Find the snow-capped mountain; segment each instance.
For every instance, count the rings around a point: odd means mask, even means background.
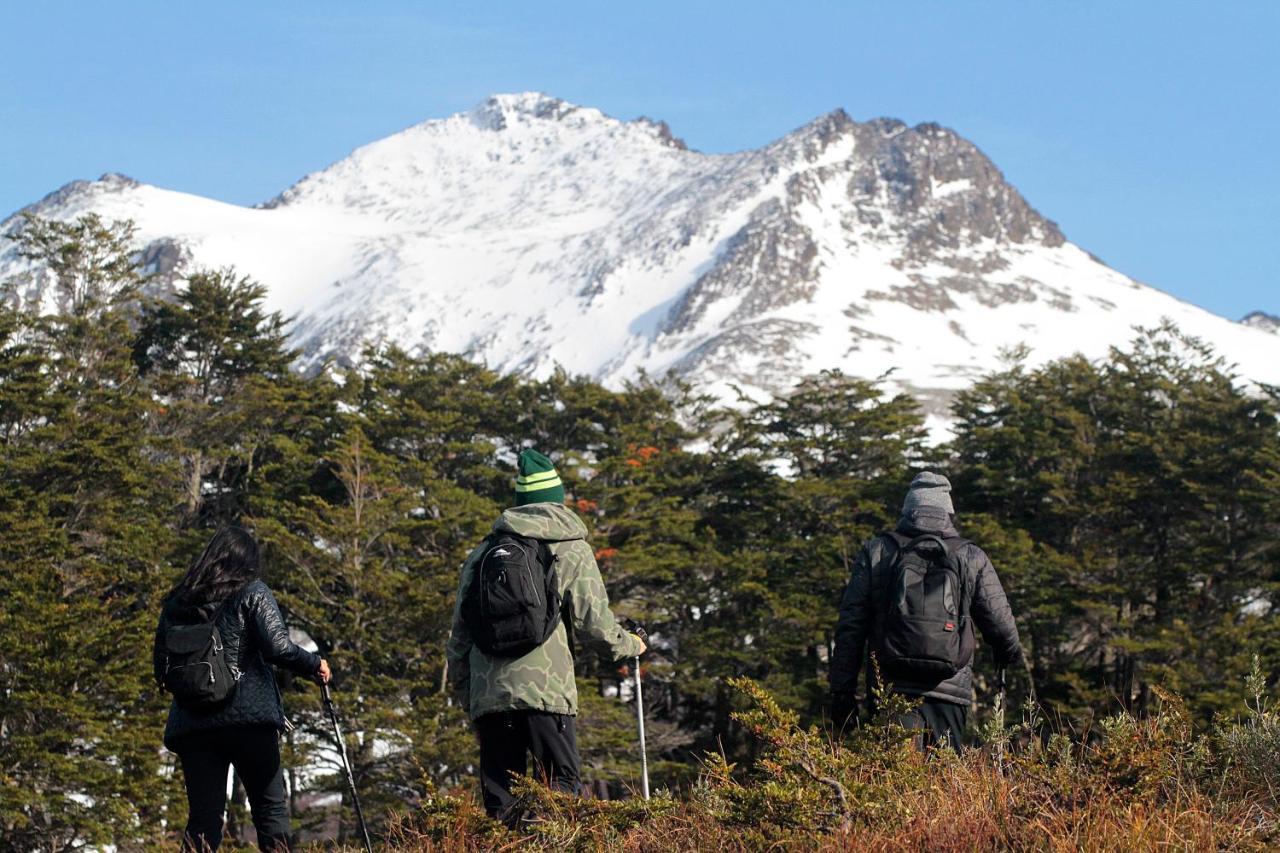
[[[1280,335],[1280,317],[1260,311],[1254,311],[1244,317],[1240,322],[1245,325]]]
[[[1037,361],[1081,351],[1094,357],[1165,317],[1216,345],[1248,378],[1280,383],[1280,336],[1210,314],[1118,273],[1066,239],[1054,223],[1039,215],[975,146],[946,128],[879,119],[860,124],[838,109],[760,149],[731,154],[691,152],[661,123],[645,119],[626,122],[537,93],[493,96],[468,112],[418,125],[364,147],[252,209],[149,186],[115,175],[67,185],[29,208],[40,215],[67,219],[85,212],[135,220],[145,260],[170,278],[196,266],[233,266],[270,286],[271,305],[297,318],[293,333],[308,365],[329,357],[356,358],[364,341],[393,340],[409,348],[463,352],[501,370],[546,373],[557,365],[615,384],[642,371],[658,376],[673,369],[721,394],[735,385],[755,394],[786,390],[798,376],[831,367],[868,378],[890,373],[890,383],[917,394],[936,416],[949,394],[995,366],[1003,349],[1025,342]],[[24,273],[10,241],[0,236],[0,279]],[[38,275],[17,290],[23,300],[50,298]],[[0,225],[0,234],[19,226],[15,216]]]

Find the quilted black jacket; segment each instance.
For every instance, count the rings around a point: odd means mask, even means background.
[[[865,544],[856,558],[850,580],[842,597],[830,670],[832,696],[852,697],[857,691],[859,674],[864,667],[866,652],[871,643],[883,591],[889,582],[887,575],[895,546],[888,536],[879,536]],[[1023,658],[1018,632],[1006,595],[988,556],[976,545],[969,543],[958,551],[957,556],[966,575],[965,586],[971,593],[969,631],[976,624],[985,640],[992,648],[997,665],[1009,666],[1018,663]],[[951,678],[930,683],[907,683],[900,680],[893,684],[894,691],[966,705],[971,704],[973,671],[971,662]],[[948,519],[918,520],[900,523],[898,532],[911,536],[927,533],[950,539],[960,536]]]
[[[237,687],[231,699],[223,706],[209,710],[184,708],[175,702],[171,704],[164,736],[165,746],[174,750],[184,736],[214,729],[237,726],[271,725],[284,729],[283,706],[272,668],[273,664],[305,676],[312,676],[319,670],[320,656],[307,651],[291,641],[276,600],[268,587],[260,580],[254,580],[223,601],[188,607],[169,601],[162,610],[157,628],[153,653],[154,673],[157,683],[161,682],[166,665],[162,639],[168,625],[208,621],[216,612],[217,624],[230,661],[239,675]]]

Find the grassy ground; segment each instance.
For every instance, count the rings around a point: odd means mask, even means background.
[[[1266,707],[1260,685],[1253,704],[1237,720],[1221,722],[1210,731],[1195,731],[1176,697],[1165,696],[1158,714],[1139,720],[1122,714],[1099,722],[1086,744],[1049,732],[1030,708],[1017,725],[1005,727],[998,720],[980,733],[987,746],[957,756],[949,752],[924,755],[891,722],[893,701],[880,719],[839,740],[817,729],[804,729],[753,682],[738,681],[750,707],[738,717],[761,743],[760,758],[750,767],[733,767],[715,755],[708,758],[696,785],[676,798],[664,793],[652,800],[594,801],[558,796],[531,782],[520,787],[529,820],[520,832],[510,832],[486,819],[470,791],[436,795],[418,812],[400,816],[388,842],[392,849],[421,851],[528,850],[932,850],[1014,849],[1019,850],[1280,849],[1280,792],[1275,761],[1280,757],[1280,716]]]

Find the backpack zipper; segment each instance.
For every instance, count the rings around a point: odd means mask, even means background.
[[[166,667],[165,675],[176,670],[190,667],[207,666],[210,670],[210,677],[209,681],[211,684],[216,683],[215,669],[211,663],[201,661],[197,663]]]
[[[530,587],[533,592],[536,603],[541,606],[543,602],[542,602],[539,591],[534,583],[531,570],[526,562],[525,569],[529,584]]]

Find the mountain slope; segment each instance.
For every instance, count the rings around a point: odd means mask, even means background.
[[[1131,337],[1134,324],[1154,325],[1163,317],[1212,342],[1251,379],[1280,382],[1280,337],[1214,316],[1115,272],[1070,242],[1031,207],[977,148],[948,129],[881,119],[859,124],[836,110],[761,149],[721,156],[689,151],[661,122],[624,122],[541,94],[496,95],[467,113],[418,125],[364,147],[252,210],[149,186],[117,176],[70,184],[31,207],[42,216],[69,217],[88,211],[136,221],[147,258],[162,272],[230,264],[270,285],[272,305],[298,318],[293,332],[308,365],[330,357],[355,359],[366,341],[394,340],[409,348],[464,352],[499,369],[545,373],[557,365],[611,382],[674,369],[722,394],[735,385],[755,394],[785,390],[798,375],[834,366],[868,378],[891,372],[890,382],[919,394],[937,415],[949,394],[996,365],[1002,349],[1026,342],[1037,361],[1079,351],[1095,356]],[[0,279],[27,269],[0,236]],[[39,277],[26,281],[21,299],[51,299]],[[16,216],[0,224],[0,234],[19,226]]]

